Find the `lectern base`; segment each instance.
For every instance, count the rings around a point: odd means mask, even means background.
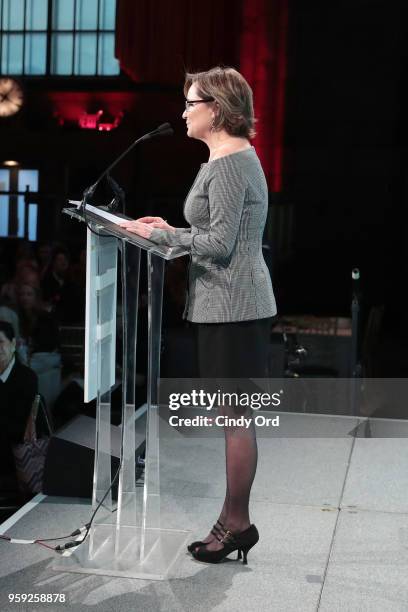
[[[140,561],[141,528],[122,526],[118,537],[115,525],[101,525],[96,526],[85,542],[72,551],[68,549],[52,564],[51,568],[56,571],[81,573],[153,580],[164,580],[171,577],[171,570],[179,554],[184,551],[190,536],[190,531],[166,529],[159,529],[149,528],[145,530],[144,560]],[[117,547],[119,537],[121,554],[115,554],[115,541]]]

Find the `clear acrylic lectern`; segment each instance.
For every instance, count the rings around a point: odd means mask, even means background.
[[[160,491],[158,383],[160,371],[161,320],[165,261],[187,254],[180,248],[169,248],[156,245],[123,229],[109,219],[111,215],[100,216],[94,207],[87,206],[85,217],[80,208],[66,208],[63,212],[78,220],[88,223],[88,241],[86,327],[86,362],[90,370],[85,383],[85,398],[96,394],[97,404],[95,456],[92,510],[102,503],[92,523],[88,536],[82,544],[65,552],[52,566],[58,570],[159,580],[167,578],[176,558],[185,545],[189,536],[189,531],[168,529],[161,524]],[[143,489],[136,486],[135,465],[135,398],[136,352],[140,259],[142,250],[147,251],[148,305],[148,361],[145,480]],[[121,463],[118,484],[117,505],[112,501],[112,491],[106,494],[112,482],[110,426],[111,428],[111,389],[115,380],[115,365],[117,254],[119,248],[121,256],[122,312],[123,333]],[[142,492],[143,499],[137,499]]]

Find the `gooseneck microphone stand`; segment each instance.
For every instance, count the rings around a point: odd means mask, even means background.
[[[125,192],[117,182],[108,173],[106,177],[108,182],[112,189],[114,196],[111,202],[107,206],[108,211],[115,212],[118,208],[121,203],[121,210],[122,214],[125,214]]]
[[[114,191],[115,195],[114,200],[119,198],[122,202],[122,206],[124,203],[124,192],[112,178],[110,175],[111,170],[138,144],[142,142],[158,136],[162,136],[173,135],[174,131],[169,123],[164,123],[157,128],[134,141],[118,158],[113,161],[107,169],[103,171],[94,184],[88,187],[84,191],[80,209],[85,219],[86,211],[86,204],[88,203],[88,199],[92,197],[97,187],[106,175],[110,184]]]

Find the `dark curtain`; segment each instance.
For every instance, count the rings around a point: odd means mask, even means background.
[[[282,189],[285,88],[287,57],[288,0],[244,0],[243,5],[242,26],[240,38],[240,70],[252,87],[254,94],[257,135],[254,144],[266,175],[270,191],[278,192]]]
[[[283,141],[284,99],[286,68],[286,42],[288,15],[287,0],[207,0],[201,3],[194,0],[117,0],[116,57],[120,60],[121,69],[137,82],[164,85],[182,85],[185,70],[204,70],[219,64],[230,65],[238,68],[247,79],[254,91],[257,135],[254,143],[266,174],[270,190],[278,192],[281,188],[283,153]]]
[[[194,0],[118,0],[117,5],[116,38],[116,57],[120,60],[121,69],[137,82],[175,85],[183,83],[185,70],[205,70],[218,64],[236,65],[239,54],[239,38],[241,11],[241,0],[207,0],[201,3]]]

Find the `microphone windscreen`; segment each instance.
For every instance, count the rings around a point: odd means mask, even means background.
[[[166,131],[169,127],[171,130],[171,126],[170,123],[166,122],[166,123],[160,125],[155,131],[158,132]]]
[[[174,131],[170,124],[171,123],[166,123],[159,126],[156,131],[156,134],[162,136],[173,135],[174,133]]]
[[[171,123],[165,123],[161,125],[158,128],[142,137],[141,141],[142,140],[146,140],[157,137],[158,136],[162,136],[173,135],[174,131],[170,124]]]

